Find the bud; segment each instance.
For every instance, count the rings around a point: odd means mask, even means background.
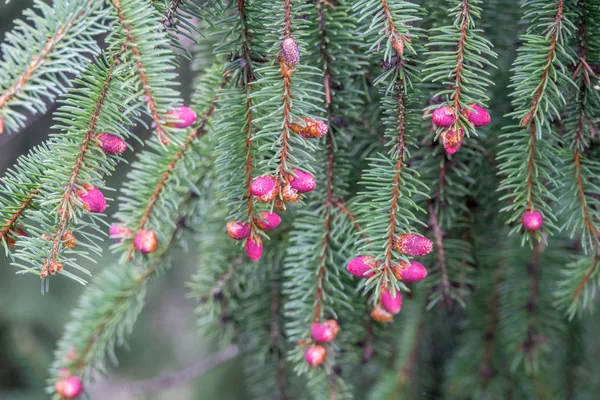
[[[249,236],[250,232],[250,228],[249,224],[235,221],[231,221],[226,224],[226,229],[229,236],[235,240],[241,240]]]
[[[59,380],[55,383],[55,387],[56,391],[62,398],[67,399],[73,399],[78,397],[83,391],[83,386],[81,381],[79,377],[73,376]]]
[[[196,121],[197,117],[196,112],[190,108],[186,106],[181,106],[167,113],[171,120],[176,120],[179,122],[167,122],[166,125],[171,127],[182,128],[186,128],[192,125]]]
[[[282,41],[281,46],[281,56],[284,62],[290,66],[296,65],[300,60],[300,54],[298,46],[295,40],[289,37]]]
[[[23,230],[18,228],[15,228],[11,230],[12,236],[16,235],[25,237],[29,237],[29,234]],[[7,245],[10,248],[14,248],[16,243],[17,239],[10,236],[5,236]]]
[[[375,275],[375,272],[367,272],[374,268],[373,262],[369,263],[372,258],[368,256],[360,256],[351,260],[347,266],[347,270],[353,275],[360,278],[369,278]]]
[[[525,228],[530,231],[537,231],[541,229],[543,225],[543,216],[539,211],[535,210],[530,210],[532,211],[527,211],[523,213],[522,218],[522,223]]]
[[[62,271],[64,267],[64,265],[63,264],[59,262],[53,261],[47,268],[47,273],[51,274],[49,275],[54,275],[58,272]]]
[[[444,131],[441,135],[442,141],[444,148],[448,155],[452,155],[459,151],[462,145],[464,136],[464,132],[462,128],[458,128],[458,131],[451,129]]]
[[[385,310],[380,306],[378,305],[371,311],[370,315],[374,320],[383,323],[388,323],[393,321],[393,315]]]
[[[327,124],[323,121],[305,117],[303,118],[304,126],[296,124],[290,124],[290,129],[304,138],[308,139],[315,138],[319,138],[327,134],[329,129]]]
[[[122,239],[131,235],[132,231],[121,224],[113,224],[109,229],[109,233],[110,237],[114,239],[117,243],[121,243]]]
[[[119,137],[111,134],[106,133],[102,133],[95,136],[98,139],[100,148],[107,154],[112,155],[119,155],[123,153],[127,150],[127,145],[125,141]]]
[[[491,117],[487,110],[477,104],[473,104],[469,106],[473,111],[466,110],[466,115],[468,119],[475,127],[479,127],[487,125],[491,122]]]
[[[449,127],[457,120],[456,114],[453,108],[448,106],[443,106],[434,110],[432,117],[433,122],[438,126],[443,127]]]
[[[153,253],[157,248],[158,243],[157,236],[155,232],[151,230],[139,230],[134,239],[134,245],[137,250],[142,253],[145,254]]]
[[[62,241],[63,245],[67,248],[74,248],[76,245],[76,239],[71,231],[67,231],[62,237]]]
[[[250,187],[251,194],[256,197],[258,201],[265,203],[272,201],[278,193],[279,186],[275,178],[267,175],[258,177],[253,180]]]
[[[395,296],[392,296],[392,294],[389,290],[385,289],[381,295],[381,302],[384,309],[390,313],[394,315],[398,314],[402,307],[402,294],[398,291],[395,292]]]
[[[102,192],[92,185],[88,184],[83,184],[83,190],[79,188],[76,192],[76,195],[83,204],[83,208],[88,211],[94,213],[103,213],[106,209],[106,200]]]
[[[339,332],[340,329],[337,321],[332,319],[333,320],[328,320],[321,323],[316,322],[312,324],[311,331],[312,339],[317,342],[324,343],[333,341]]]
[[[396,265],[392,267],[392,271],[394,275],[398,280],[409,283],[417,282],[423,279],[427,276],[427,271],[421,263],[411,260],[410,263],[400,262],[400,265]]]
[[[283,187],[282,194],[283,199],[288,202],[297,202],[299,199],[299,194],[297,190],[292,188],[290,184],[288,183]]]
[[[309,366],[314,367],[321,365],[325,361],[327,353],[325,348],[320,345],[312,345],[306,349],[305,354],[305,361]]]
[[[416,257],[423,256],[430,253],[432,250],[432,242],[428,239],[422,236],[414,234],[409,233],[405,233],[398,236],[394,242],[394,247],[399,253],[409,255],[407,256]]]
[[[300,193],[305,193],[313,190],[316,186],[315,179],[311,173],[296,169],[292,170],[293,175],[289,175],[289,180],[291,188],[295,189]]]
[[[250,237],[246,242],[245,246],[245,250],[248,257],[253,261],[257,261],[261,258],[263,250],[263,246],[262,239],[259,237],[254,238]]]
[[[260,212],[260,219],[255,219],[255,224],[263,231],[275,229],[280,225],[281,221],[281,217],[277,214],[273,212],[265,211]]]

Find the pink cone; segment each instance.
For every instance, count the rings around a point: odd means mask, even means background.
[[[132,231],[121,224],[113,224],[109,229],[109,233],[110,237],[114,239],[117,243],[121,243],[122,239],[131,235]]]
[[[83,204],[84,209],[90,212],[95,213],[101,213],[105,211],[107,205],[106,200],[102,192],[92,185],[86,184],[83,186],[83,190],[80,189],[76,191],[76,195]]]
[[[448,106],[443,106],[434,110],[432,117],[433,122],[438,126],[443,127],[450,127],[456,120],[456,114],[453,108]]]
[[[395,297],[392,296],[391,292],[386,289],[382,292],[381,297],[381,301],[383,308],[393,315],[395,315],[399,313],[402,307],[402,296],[400,292],[396,290]]]
[[[311,331],[312,339],[317,342],[324,343],[330,342],[334,340],[340,329],[337,321],[332,319],[333,320],[328,320],[321,323],[316,322],[312,324]]]
[[[306,349],[305,354],[305,360],[309,366],[319,366],[325,361],[327,352],[323,346],[319,345],[312,345]]]
[[[296,169],[291,170],[295,176],[290,175],[290,186],[294,189],[301,193],[305,193],[311,191],[316,187],[316,183],[315,179],[313,175],[307,172]]]
[[[277,189],[277,184],[276,179],[272,176],[267,175],[261,176],[255,178],[252,182],[250,188],[251,194],[254,196],[259,197],[267,195],[273,191]]]
[[[423,256],[430,253],[432,250],[432,243],[429,239],[419,235],[408,233],[404,233],[406,234],[399,235],[395,243],[395,248],[398,252],[402,253],[412,257],[416,257]]]
[[[467,111],[467,118],[475,127],[479,127],[487,125],[491,122],[491,117],[487,110],[482,107],[475,104],[470,106],[474,111]]]
[[[251,236],[246,242],[245,246],[245,250],[248,257],[253,261],[257,261],[261,258],[263,251],[263,245],[262,241],[258,236],[255,241]]]
[[[60,380],[55,383],[55,387],[56,391],[62,398],[69,399],[73,399],[78,397],[83,391],[83,386],[80,378],[75,376],[71,376]]]
[[[235,240],[242,240],[250,235],[250,224],[235,221],[231,221],[226,224],[226,229],[229,236]]]
[[[101,133],[96,136],[100,143],[100,147],[106,154],[115,155],[119,155],[123,153],[127,150],[127,145],[125,141],[119,137],[111,134],[105,133]]]
[[[283,61],[287,64],[291,66],[296,65],[300,60],[300,54],[298,46],[295,40],[291,38],[287,38],[282,41],[281,48],[281,54]]]
[[[176,120],[179,122],[169,122],[165,125],[178,128],[186,128],[192,125],[196,121],[197,117],[196,112],[190,108],[186,106],[182,106],[176,108],[168,113],[172,120]]]
[[[441,135],[442,141],[444,148],[448,155],[452,155],[459,151],[462,145],[464,137],[464,132],[462,128],[459,128],[458,131],[451,129],[444,131]]]
[[[260,218],[255,221],[256,226],[265,231],[274,229],[278,227],[281,222],[281,217],[277,214],[273,212],[265,211],[260,212]]]
[[[522,218],[522,223],[525,228],[530,231],[537,231],[541,229],[543,225],[543,216],[539,211],[535,210],[530,210],[532,211],[527,211],[523,213]]]
[[[404,282],[409,283],[417,282],[423,279],[427,276],[427,271],[425,267],[420,263],[416,261],[412,260],[408,263],[407,267],[405,262],[403,266],[395,266],[393,270],[394,274],[396,278]]]
[[[367,272],[373,268],[368,262],[372,258],[368,256],[360,256],[351,260],[347,266],[347,270],[353,275],[360,278],[369,278],[375,275],[375,272]]]
[[[157,236],[155,232],[151,230],[140,230],[136,235],[134,239],[134,245],[137,250],[142,253],[145,254],[153,253],[157,248],[158,243]]]

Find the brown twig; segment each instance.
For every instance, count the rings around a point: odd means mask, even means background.
[[[21,216],[26,209],[30,206],[35,196],[40,193],[38,189],[34,189],[21,203],[15,212],[13,212],[11,217],[6,223],[0,232],[0,242],[11,231],[15,224]]]
[[[141,80],[148,107],[154,123],[156,132],[162,144],[169,144],[169,138],[163,127],[163,122],[159,115],[153,93],[146,74],[146,70],[144,64],[142,63],[140,50],[137,45],[137,42],[131,32],[132,28],[130,24],[127,22],[127,18],[123,11],[120,0],[110,0],[115,8],[119,20],[125,32],[125,35],[130,48],[135,60],[136,67]]]
[[[579,298],[583,292],[587,283],[598,267],[600,263],[600,253],[592,259],[592,263],[590,267],[578,285],[572,296],[572,302],[576,302]]]
[[[469,14],[470,11],[469,6],[469,0],[462,0],[462,7],[460,29],[460,34],[457,51],[455,77],[453,103],[454,101],[454,109],[457,114],[460,109],[460,104],[462,89],[463,78],[464,58],[466,47],[466,42],[470,15]],[[458,124],[458,117],[456,120],[456,124]]]
[[[345,205],[342,201],[336,198],[332,198],[332,203],[344,214],[345,214],[352,223],[355,229],[364,239],[368,239],[368,236],[364,232],[363,228],[359,223],[356,217]]]
[[[528,301],[526,305],[527,315],[527,328],[526,337],[522,344],[522,347],[527,357],[531,358],[533,351],[540,340],[539,333],[536,327],[536,312],[538,307],[537,302],[539,294],[540,264],[541,253],[543,252],[544,246],[542,242],[536,241],[534,240],[530,264],[528,265],[529,285],[529,294]]]
[[[404,48],[405,45],[404,42],[409,40],[404,36],[398,33],[398,29],[396,25],[387,0],[381,0],[382,8],[385,16],[386,22],[386,34],[392,43],[394,49],[399,56],[403,56]]]

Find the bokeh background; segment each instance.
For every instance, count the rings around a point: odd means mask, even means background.
[[[217,399],[228,400],[247,398],[243,385],[241,364],[238,359],[228,361],[183,385],[136,397],[130,391],[139,381],[164,376],[203,362],[217,348],[214,344],[199,335],[194,314],[194,300],[188,298],[185,283],[197,269],[194,259],[186,254],[177,254],[172,268],[150,287],[145,308],[126,347],[117,349],[119,364],[110,368],[107,375],[88,388],[92,400],[120,400],[137,398],[157,400]],[[50,293],[42,294],[39,279],[31,276],[15,275],[17,269],[10,266],[6,258],[0,255],[0,399],[21,400],[47,399],[44,389],[55,346],[63,331],[63,327],[84,288],[70,279],[52,279]],[[52,131],[52,115],[56,106],[49,105],[48,113],[30,118],[25,129],[18,134],[0,136],[0,175],[32,147],[45,140]],[[7,4],[0,0],[0,39],[4,41],[5,33],[14,27],[14,19],[22,17],[23,10],[31,6],[34,0],[13,0]],[[181,90],[185,99],[189,99],[190,78],[189,65],[182,59],[181,72]],[[100,270],[116,258],[106,251],[100,264],[82,264],[93,273]],[[109,179],[109,186],[119,187],[128,169],[127,164],[120,164],[117,174]],[[110,214],[116,210],[114,201],[106,211]],[[140,131],[136,135],[145,138],[151,133]],[[128,152],[125,158],[134,159],[134,152]]]

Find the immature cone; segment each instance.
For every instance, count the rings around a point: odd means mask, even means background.
[[[407,256],[416,257],[423,256],[430,253],[432,250],[432,242],[428,239],[422,236],[414,234],[409,233],[405,233],[398,236],[394,243],[394,247],[399,253],[409,255]]]
[[[231,221],[226,224],[226,229],[229,236],[235,240],[241,240],[249,236],[250,232],[250,225],[245,223],[235,221]]]
[[[313,345],[307,348],[305,352],[305,360],[308,365],[313,367],[321,365],[325,361],[326,357],[326,350],[323,346],[316,344],[318,345]]]
[[[251,194],[256,197],[258,201],[265,203],[272,201],[278,193],[279,187],[276,179],[272,176],[265,175],[267,176],[260,176],[254,179],[251,184],[250,189]]]
[[[122,239],[131,235],[132,231],[121,224],[113,224],[109,229],[109,233],[110,237],[116,241],[117,243],[121,243]]]
[[[374,320],[383,323],[388,323],[393,321],[393,315],[381,307],[382,306],[376,305],[371,312],[370,315]]]
[[[369,278],[376,274],[374,272],[368,272],[375,266],[370,265],[369,261],[372,258],[368,256],[360,256],[351,260],[347,266],[347,270],[353,275],[360,278]]]
[[[525,228],[530,231],[537,231],[541,229],[543,225],[543,216],[539,211],[535,210],[530,210],[532,211],[527,211],[523,213],[522,218],[522,223]]]
[[[73,399],[78,397],[83,391],[83,386],[80,378],[75,376],[71,376],[60,380],[55,383],[55,387],[56,391],[62,398],[69,399]]]
[[[127,150],[127,145],[125,141],[119,137],[111,134],[105,133],[101,133],[96,136],[99,142],[100,147],[106,154],[115,155],[119,155],[123,153]]]
[[[329,129],[327,124],[323,121],[305,117],[303,118],[304,126],[296,124],[290,124],[290,129],[304,138],[308,139],[315,138],[319,138],[327,134]]]
[[[260,212],[260,218],[255,220],[255,224],[263,231],[271,230],[276,228],[280,225],[281,221],[281,217],[277,214],[273,212],[265,211]]]
[[[381,303],[384,309],[388,312],[394,315],[398,314],[402,307],[402,294],[398,291],[395,292],[395,298],[390,291],[386,289],[382,292],[381,297]]]
[[[290,184],[288,183],[283,187],[282,194],[284,200],[288,202],[296,202],[298,201],[300,196],[297,190],[292,188]]]
[[[157,250],[158,241],[157,236],[155,232],[151,230],[139,230],[134,239],[134,246],[140,253],[147,254],[152,253]]]
[[[83,208],[88,211],[94,213],[103,213],[106,209],[106,200],[102,192],[92,185],[88,184],[83,184],[83,190],[79,188],[76,192],[76,195],[83,204]]]
[[[29,234],[23,230],[18,228],[15,228],[10,231],[18,236],[29,237]],[[6,242],[8,247],[10,248],[14,248],[16,243],[16,239],[12,237],[8,236],[6,236]]]
[[[250,237],[246,242],[245,246],[245,250],[248,257],[253,261],[257,261],[261,258],[263,251],[263,245],[262,240],[258,237],[254,238]]]
[[[464,132],[462,128],[458,128],[458,130],[451,129],[444,131],[441,135],[442,141],[444,148],[448,155],[452,155],[459,151],[462,145],[464,136]]]
[[[76,239],[71,231],[67,231],[62,237],[62,241],[64,246],[68,248],[74,248],[76,245]]]
[[[392,271],[395,277],[399,280],[404,282],[409,283],[417,282],[423,279],[427,276],[427,271],[421,263],[412,260],[408,263],[404,262],[400,262],[400,265],[396,265],[392,267]]]
[[[438,126],[443,127],[450,127],[456,120],[456,114],[453,108],[448,106],[443,106],[434,110],[432,117],[433,122]]]
[[[300,193],[305,193],[311,191],[316,187],[316,183],[315,179],[313,175],[307,172],[293,168],[292,172],[294,175],[289,174],[289,180],[291,188],[295,189]]]
[[[317,342],[324,343],[330,342],[334,340],[340,329],[338,324],[336,320],[330,319],[332,320],[327,320],[322,323],[316,322],[312,324],[311,331],[312,339]]]
[[[466,110],[466,115],[468,119],[475,127],[479,127],[487,125],[491,122],[491,117],[487,110],[480,106],[475,104],[469,106],[473,111]]]
[[[54,261],[47,267],[47,271],[50,275],[54,275],[62,270],[63,270],[64,266],[62,263]]]
[[[186,106],[182,106],[176,108],[168,113],[172,120],[177,120],[180,122],[167,122],[166,125],[171,127],[182,128],[186,128],[192,125],[196,121],[197,117],[196,112],[190,108]]]
[[[281,56],[283,61],[290,66],[296,65],[300,60],[300,54],[298,46],[294,39],[290,38],[287,38],[282,41],[281,46]]]

